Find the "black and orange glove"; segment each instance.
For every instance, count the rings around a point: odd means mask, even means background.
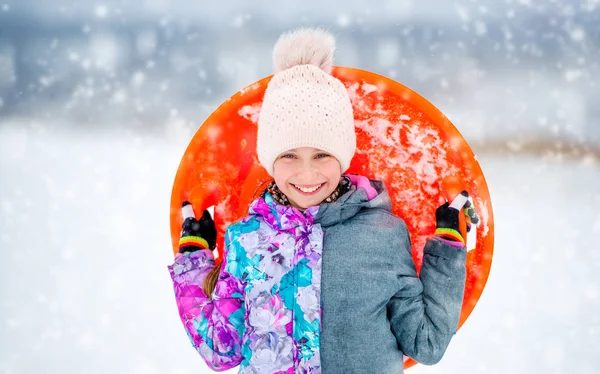
[[[468,200],[469,196],[466,191],[462,191],[451,203],[446,202],[436,209],[436,227],[435,234],[450,240],[457,241],[466,244],[466,234],[471,230],[471,224],[479,224],[479,218],[471,202]],[[464,213],[462,217],[460,213],[461,209]]]
[[[215,224],[208,210],[204,210],[202,217],[198,221],[195,217],[192,206],[189,202],[185,201],[182,205],[182,212],[184,220],[182,226],[182,230],[179,243],[179,253],[192,252],[202,249],[211,249],[209,250],[215,249],[217,232]]]

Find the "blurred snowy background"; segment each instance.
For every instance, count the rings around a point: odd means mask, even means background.
[[[337,64],[369,70],[397,79],[439,107],[471,143],[485,172],[492,195],[496,226],[495,254],[488,284],[476,308],[454,339],[441,363],[433,367],[415,366],[410,373],[598,373],[600,365],[600,246],[596,239],[600,233],[600,1],[474,0],[438,1],[429,0],[345,1],[343,6],[321,1],[284,2],[280,1],[173,2],[165,0],[44,1],[40,0],[0,0],[0,373],[210,373],[191,346],[180,323],[166,266],[172,261],[168,221],[171,186],[183,151],[200,124],[220,103],[236,91],[271,73],[270,51],[278,35],[291,27],[323,25],[338,37]]]

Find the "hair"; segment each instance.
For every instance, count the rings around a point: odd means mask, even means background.
[[[220,263],[216,264],[212,270],[208,274],[204,280],[202,288],[206,295],[212,300],[212,294],[215,288],[220,275],[220,273],[222,266],[223,262],[221,259]]]
[[[219,279],[220,273],[223,266],[223,259],[221,259],[208,274],[203,281],[202,288],[205,294],[212,300],[212,295],[216,286],[216,284]],[[259,184],[254,194],[254,199],[258,198],[259,196],[263,194],[266,188],[274,179],[268,179],[260,183]]]

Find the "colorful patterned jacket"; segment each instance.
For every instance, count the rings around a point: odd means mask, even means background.
[[[240,365],[240,373],[402,373],[404,354],[424,364],[434,364],[440,360],[457,328],[465,284],[465,248],[450,245],[448,241],[433,236],[426,244],[420,278],[416,275],[407,228],[401,219],[392,214],[390,197],[382,182],[370,181],[364,189],[356,186],[333,203],[308,208],[304,213],[294,208],[278,205],[267,192],[251,204],[248,216],[227,228],[225,236],[225,256],[222,271],[211,300],[202,291],[201,286],[206,275],[214,267],[213,254],[206,250],[176,256],[174,264],[169,266],[180,316],[192,344],[211,368],[220,372]]]

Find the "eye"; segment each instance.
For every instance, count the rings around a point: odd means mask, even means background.
[[[286,153],[288,154],[284,154],[280,156],[280,158],[284,158],[291,159],[295,158],[295,155],[290,153]]]
[[[318,159],[330,157],[330,155],[325,153],[317,153],[319,154],[315,155],[315,158]]]

